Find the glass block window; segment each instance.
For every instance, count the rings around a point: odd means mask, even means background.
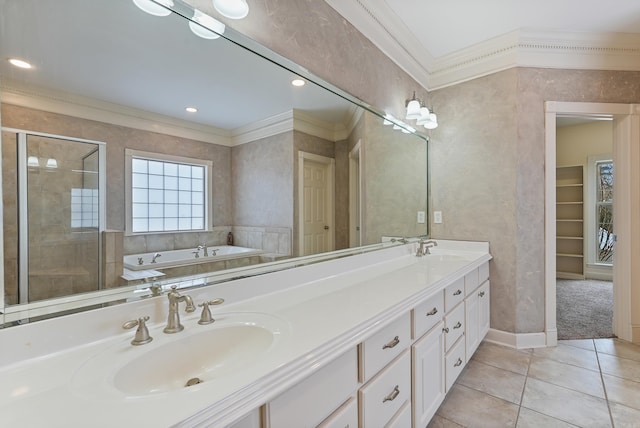
[[[98,228],[99,223],[99,193],[98,189],[84,188],[71,188],[71,227],[76,229],[83,228]]]
[[[596,253],[597,257],[596,262],[610,264],[613,260],[614,237],[613,222],[613,184],[614,180],[613,173],[613,162],[609,161],[603,162],[596,162],[596,181],[597,185],[596,208],[596,220],[597,234],[596,238],[597,246]]]
[[[131,229],[133,233],[204,230],[206,226],[207,186],[206,187],[207,165],[195,164],[131,156]]]

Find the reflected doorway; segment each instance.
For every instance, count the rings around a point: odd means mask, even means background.
[[[361,200],[362,190],[361,167],[361,143],[359,140],[349,154],[349,247],[362,246],[361,231],[362,224],[361,215]]]

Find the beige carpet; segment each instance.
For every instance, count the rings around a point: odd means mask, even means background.
[[[558,339],[585,339],[614,337],[612,329],[613,315],[613,291],[612,282],[592,280],[557,280],[556,295],[557,323]]]

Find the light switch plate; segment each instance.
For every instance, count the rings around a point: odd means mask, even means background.
[[[434,223],[436,224],[440,224],[443,222],[442,217],[442,212],[440,211],[434,211],[433,215]]]
[[[421,224],[425,223],[425,212],[423,211],[418,211],[417,214],[417,223]]]

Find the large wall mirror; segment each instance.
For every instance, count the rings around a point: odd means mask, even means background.
[[[131,0],[0,0],[0,91],[2,135],[3,260],[2,324],[6,326],[24,320],[150,295],[158,285],[218,272],[240,272],[260,266],[291,266],[290,261],[308,258],[315,254],[343,256],[351,248],[376,248],[385,237],[413,237],[427,234],[427,138],[384,126],[382,116],[372,108],[310,75],[306,71],[176,0],[173,12],[161,9],[161,17],[144,12]],[[16,67],[9,59],[26,60],[32,68]],[[292,85],[299,78],[305,85]]]

